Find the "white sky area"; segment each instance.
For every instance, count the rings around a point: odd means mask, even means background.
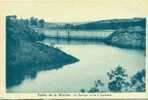
[[[38,18],[42,18],[49,22],[84,22],[100,20],[105,19],[124,18],[141,17],[145,17],[147,13],[148,10],[147,9],[148,0],[6,0],[4,1],[0,0],[0,5],[3,5],[2,9],[1,9],[4,13],[6,15],[16,15],[20,18],[29,18],[33,16],[37,17]]]

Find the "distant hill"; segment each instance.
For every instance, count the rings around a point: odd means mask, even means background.
[[[145,24],[146,20],[145,18],[132,18],[130,19],[115,19],[103,20],[91,22],[77,23],[46,23],[45,27],[46,26],[48,28],[52,28],[56,29],[54,28],[59,29],[59,28],[62,29],[90,29],[88,30],[93,29],[114,29],[112,30],[121,29],[125,29],[131,26],[133,27],[136,26],[142,26],[140,27],[145,28]]]
[[[145,28],[145,23],[146,21],[145,20],[147,19],[143,18],[134,18],[130,19],[116,19],[104,20],[93,22],[86,23],[84,24],[77,25],[73,28],[78,29],[114,29],[112,30],[119,29],[125,29],[131,26],[133,27],[136,26],[140,26],[144,28]]]

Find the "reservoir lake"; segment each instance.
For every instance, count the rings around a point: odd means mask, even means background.
[[[8,89],[7,88],[7,92],[80,92],[80,89],[89,89],[94,85],[94,81],[96,80],[100,80],[104,83],[107,83],[109,80],[107,76],[107,72],[109,72],[113,69],[117,67],[119,65],[123,66],[126,70],[129,76],[130,77],[135,74],[138,70],[145,68],[146,64],[145,58],[146,58],[144,50],[140,50],[130,49],[120,48],[108,45],[105,44],[100,42],[80,41],[75,41],[59,40],[51,38],[48,38],[41,42],[47,45],[52,45],[55,47],[60,49],[68,54],[73,56],[81,60],[75,63],[63,66],[62,68],[50,70],[45,70],[37,72],[37,76],[33,79],[27,77],[23,80],[21,84],[12,87]],[[71,31],[73,32],[72,36],[80,36],[74,33],[82,33],[82,35],[87,36],[95,36],[91,34],[98,34],[97,36],[101,36],[103,37],[107,36],[112,32],[108,31],[80,31],[73,31],[75,30]],[[46,31],[43,33],[50,37],[50,31]],[[90,34],[88,35],[84,35],[88,33]],[[107,86],[103,87],[107,89]],[[64,31],[59,31],[62,32]]]

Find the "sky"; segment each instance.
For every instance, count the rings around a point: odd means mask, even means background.
[[[20,18],[30,18],[31,16],[35,16],[39,18],[42,18],[49,22],[84,22],[100,20],[104,19],[123,18],[141,17],[145,17],[148,11],[148,5],[147,7],[148,1],[148,0],[0,0],[0,9],[3,13],[5,15],[16,15]]]

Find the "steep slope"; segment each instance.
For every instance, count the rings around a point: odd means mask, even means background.
[[[143,27],[137,26],[135,27],[130,27],[126,29],[121,29],[114,32],[109,36],[105,39],[105,43],[116,46],[126,48],[132,48],[141,49],[145,49],[146,45],[146,42],[145,29],[141,28]]]
[[[7,88],[17,84],[20,84],[25,77],[28,76],[34,78],[39,70],[52,69],[59,68],[66,64],[70,64],[78,61],[78,59],[72,56],[65,53],[57,48],[47,46],[43,44],[39,43],[38,43],[35,41],[42,40],[46,37],[45,36],[35,32],[30,28],[26,25],[24,21],[21,21],[17,19],[13,20],[11,20],[8,18],[7,17],[6,24],[6,67],[6,84]]]

